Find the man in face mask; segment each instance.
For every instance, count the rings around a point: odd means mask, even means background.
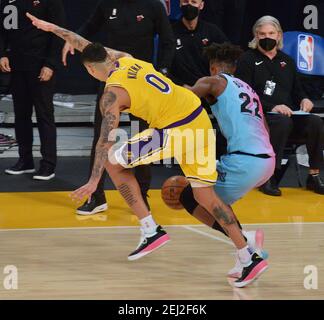
[[[192,85],[200,78],[209,75],[209,66],[207,58],[203,56],[203,49],[212,43],[222,43],[228,40],[227,38],[221,30],[215,25],[206,22],[200,19],[199,15],[204,6],[204,1],[200,0],[180,0],[180,6],[183,17],[172,25],[176,41],[176,51],[170,72],[170,76],[177,84],[184,85],[182,84]]]
[[[254,39],[249,44],[250,50],[243,54],[239,61],[236,76],[251,85],[259,96],[262,103],[270,130],[270,140],[276,154],[276,170],[274,176],[260,188],[263,193],[274,196],[281,196],[281,190],[277,187],[281,174],[280,170],[285,146],[290,135],[297,138],[305,139],[309,158],[310,169],[306,184],[306,188],[324,195],[324,184],[319,173],[323,163],[323,151],[324,127],[320,117],[308,113],[313,109],[313,103],[308,98],[301,84],[294,60],[280,50],[283,46],[283,32],[279,22],[276,18],[269,16],[263,16],[253,26]],[[306,115],[295,115],[294,112],[300,110]]]
[[[189,1],[181,1],[181,9],[183,16],[185,20],[190,21],[194,20],[198,17],[199,13],[199,11],[203,9],[204,5],[204,2],[202,1],[191,1],[187,0]]]

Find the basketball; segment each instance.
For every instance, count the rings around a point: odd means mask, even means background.
[[[161,190],[161,196],[165,204],[169,207],[176,210],[180,210],[184,208],[183,207],[179,200],[181,194],[184,189],[189,183],[189,182],[186,177],[182,176],[173,176],[169,178],[163,183]]]

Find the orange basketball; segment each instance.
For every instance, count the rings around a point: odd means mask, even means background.
[[[183,207],[179,200],[181,194],[184,189],[189,183],[189,182],[186,177],[182,176],[173,176],[169,178],[163,183],[161,190],[161,196],[166,205],[171,208],[177,210],[183,209]]]

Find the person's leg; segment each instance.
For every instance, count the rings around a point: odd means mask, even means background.
[[[249,248],[245,239],[237,223],[236,217],[231,208],[221,201],[215,192],[213,184],[216,182],[216,155],[215,144],[216,146],[215,136],[210,121],[206,112],[202,112],[196,119],[186,126],[180,128],[181,133],[186,133],[186,144],[189,148],[184,149],[174,143],[174,150],[184,150],[183,154],[175,153],[175,156],[183,172],[190,182],[192,187],[195,200],[212,215],[236,246],[239,259],[243,266],[242,277],[234,282],[234,286],[241,287],[246,285],[253,281],[263,272],[267,269],[267,262],[261,258],[258,254]],[[189,134],[194,133],[192,138]],[[173,135],[177,134],[174,131]]]
[[[151,176],[151,166],[149,165],[139,165],[141,166],[136,166],[134,170],[136,180],[138,181],[144,201],[149,211],[150,211],[150,207],[147,199],[148,197],[148,190],[149,192],[152,177]],[[129,114],[131,122],[136,122],[136,128],[137,126],[139,131],[135,134],[145,131],[149,127],[147,123],[145,121],[130,114]]]
[[[139,220],[141,227],[142,235],[139,246],[128,257],[129,260],[136,260],[148,254],[167,243],[170,239],[166,232],[155,221],[144,200],[140,186],[132,171],[136,166],[145,165],[161,160],[164,148],[169,148],[168,138],[164,136],[161,130],[148,129],[136,135],[121,146],[114,145],[109,151],[109,160],[106,164],[106,169],[115,186]]]
[[[293,136],[305,138],[307,150],[309,157],[309,173],[306,184],[307,189],[313,190],[317,193],[324,194],[324,184],[320,176],[320,170],[323,166],[324,133],[324,127],[323,122],[321,118],[315,115],[309,115],[307,116],[299,116],[293,117],[294,125],[294,129],[292,133]]]
[[[281,196],[281,191],[278,187],[279,181],[278,181],[280,173],[281,167],[281,163],[283,156],[285,147],[289,136],[293,128],[293,123],[291,118],[287,116],[279,114],[266,114],[266,118],[270,131],[270,141],[273,147],[274,151],[276,155],[276,166],[274,175],[264,184],[260,187],[260,191],[268,195],[277,196]]]
[[[39,176],[54,176],[54,172],[56,167],[57,157],[57,135],[54,114],[54,109],[53,100],[55,85],[55,74],[50,80],[45,82],[41,82],[38,77],[40,72],[39,70],[33,70],[28,72],[28,86],[33,98],[33,101],[35,108],[41,146],[40,150],[42,157],[40,164]],[[34,175],[38,177],[38,174]]]
[[[90,215],[105,211],[106,211],[108,207],[104,190],[104,185],[107,174],[106,171],[104,171],[98,184],[96,191],[92,195],[90,201],[86,200],[84,204],[77,208],[76,213],[80,215]],[[105,84],[103,83],[99,85],[97,98],[94,119],[94,136],[93,136],[91,152],[89,167],[89,178],[91,175],[95,158],[96,146],[100,136],[102,120],[102,117],[100,109],[100,105],[99,103],[101,98],[104,91]]]
[[[18,149],[19,157],[21,160],[32,168],[34,168],[33,156],[32,152],[33,138],[33,126],[32,121],[33,103],[31,93],[28,89],[28,84],[27,73],[25,72],[14,71],[12,74],[12,80],[11,84],[15,117],[15,131],[16,139],[18,143]]]
[[[125,168],[118,164],[107,163],[106,168],[109,175],[117,189],[121,194],[124,198],[126,202],[140,220],[150,215],[150,214],[141,195],[141,190],[139,185],[131,169]],[[156,230],[152,230],[153,233]]]
[[[228,237],[228,235],[222,227],[210,213],[205,209],[201,206],[199,204],[195,199],[191,185],[188,185],[182,192],[179,200],[182,205],[183,205],[184,209],[198,220],[209,227],[222,233],[226,236]],[[237,218],[236,218],[240,229],[242,229],[241,225]]]
[[[233,212],[230,207],[224,204],[216,194],[212,186],[207,187],[194,187],[193,192],[195,200],[210,213],[221,226],[225,232],[232,240],[235,245],[239,250],[248,246],[237,223],[237,220]]]
[[[96,148],[96,146],[100,136],[102,120],[102,117],[100,109],[100,100],[103,94],[105,86],[105,84],[100,84],[100,86],[98,92],[97,100],[96,105],[94,123],[94,135],[92,144],[90,161],[89,172],[89,178],[91,175],[93,166],[95,158]],[[99,182],[96,190],[92,196],[96,201],[99,205],[106,203],[106,199],[104,189],[104,185],[107,174],[106,171],[104,171],[101,178]]]
[[[227,206],[219,199],[214,191],[213,187],[195,187],[193,190],[195,198],[200,205],[204,207],[208,212],[212,213],[217,222],[218,222],[229,236],[237,248],[237,255],[240,263],[243,267],[240,278],[234,281],[233,285],[236,287],[244,287],[253,281],[268,268],[268,263],[254,251],[249,248],[247,243],[243,236],[242,232],[239,228],[233,212],[230,207]]]

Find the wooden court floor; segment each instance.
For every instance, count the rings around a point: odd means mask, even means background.
[[[89,217],[79,217],[74,214],[75,205],[70,200],[67,192],[35,193],[1,193],[0,224],[0,299],[192,299],[244,299],[324,299],[324,197],[299,189],[283,189],[284,196],[280,198],[268,197],[256,191],[252,192],[233,207],[246,230],[263,228],[266,236],[265,247],[269,254],[269,268],[264,275],[248,288],[234,290],[226,276],[227,272],[234,264],[234,249],[230,241],[221,234],[201,225],[183,211],[174,211],[166,207],[160,200],[159,190],[151,190],[150,197],[153,214],[158,222],[165,226],[172,239],[166,246],[140,260],[132,262],[127,261],[127,256],[137,245],[139,238],[137,219],[129,211],[116,191],[106,191],[110,206],[107,212]],[[18,272],[18,290],[6,290],[2,284],[6,276],[3,271],[7,265],[16,265]],[[310,267],[317,270],[316,289],[305,289],[306,270]]]

